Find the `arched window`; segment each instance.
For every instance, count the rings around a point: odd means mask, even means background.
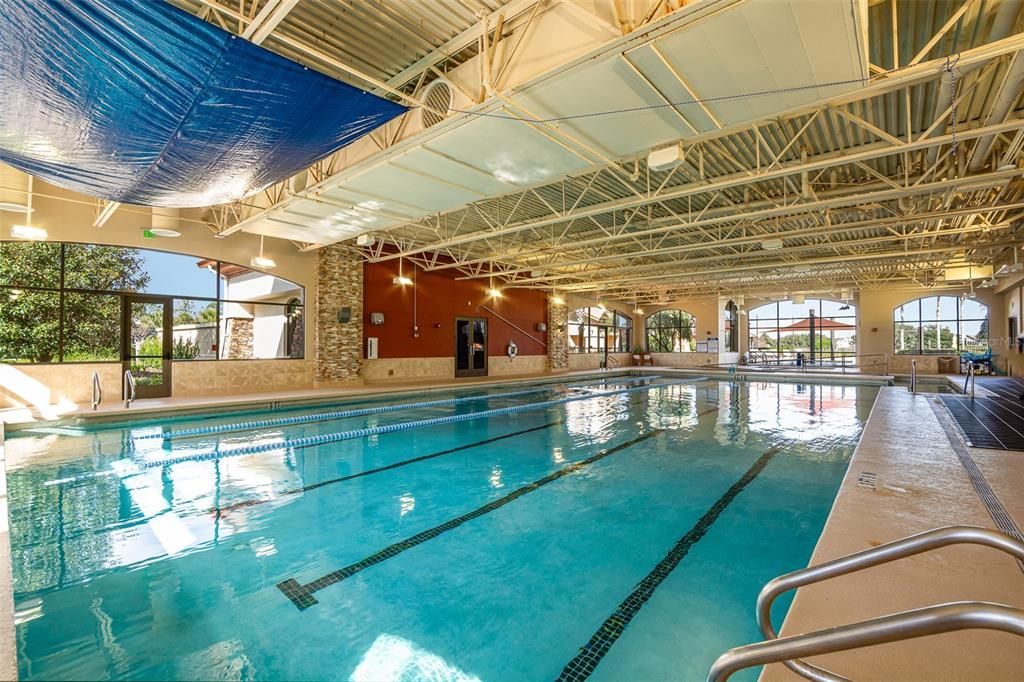
[[[724,331],[725,337],[723,340],[722,349],[726,352],[738,352],[738,310],[735,302],[731,300],[727,302],[724,311]]]
[[[623,353],[630,351],[632,324],[631,318],[614,310],[602,306],[579,308],[569,313],[568,328],[569,352],[580,353]]]
[[[903,304],[894,310],[894,349],[897,354],[951,353],[968,351],[983,352],[989,348],[989,307],[975,299],[952,296],[933,296],[916,299]]]
[[[648,317],[645,324],[646,334],[646,347],[648,352],[691,352],[694,335],[695,319],[689,312],[677,309],[668,309],[654,313]]]
[[[832,361],[856,354],[856,308],[853,304],[823,299],[806,299],[803,303],[798,304],[790,300],[765,304],[750,310],[748,314],[749,350],[779,360],[793,359],[799,351],[809,355],[811,347],[811,335],[813,330],[815,353],[817,361]]]

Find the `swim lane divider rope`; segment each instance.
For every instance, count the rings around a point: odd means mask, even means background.
[[[255,454],[271,451],[315,446],[395,432],[455,423],[489,417],[535,410],[582,400],[589,400],[663,387],[692,383],[708,378],[696,377],[691,379],[635,387],[591,394],[571,396],[554,400],[525,404],[433,418],[299,438],[214,450],[138,463],[137,466],[144,469],[162,467],[184,462],[213,460],[228,457]]]
[[[363,408],[317,413],[297,416],[248,421],[239,423],[187,429],[171,432],[164,432],[137,436],[138,440],[162,438],[167,441],[177,438],[201,435],[210,435],[280,426],[285,426],[399,411],[410,409],[453,405],[468,402],[515,397],[549,391],[561,385],[554,385],[513,392],[469,396],[412,403],[403,403]],[[661,378],[656,375],[633,378],[615,379],[616,383],[634,383]],[[567,387],[571,389],[592,382]],[[594,381],[608,381],[604,378]]]

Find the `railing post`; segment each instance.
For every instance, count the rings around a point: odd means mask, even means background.
[[[912,394],[916,395],[917,375],[917,366],[916,359],[912,359],[911,366],[911,390]]]

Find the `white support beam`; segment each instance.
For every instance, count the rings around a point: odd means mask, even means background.
[[[253,20],[243,31],[241,36],[258,45],[264,42],[276,28],[284,18],[288,15],[298,2],[298,0],[269,0]]]
[[[101,201],[98,212],[93,224],[94,227],[98,228],[102,228],[118,209],[121,205],[121,202]]]
[[[505,226],[497,230],[479,231],[428,244],[421,245],[403,252],[385,255],[376,260],[388,260],[430,250],[447,248],[560,223],[569,218],[584,218],[636,207],[655,200],[678,199],[745,185],[753,181],[765,181],[797,176],[805,172],[812,172],[901,153],[926,149],[932,146],[951,143],[954,137],[950,134],[901,144],[897,146],[883,142],[865,145],[866,149],[852,153],[848,151],[824,154],[805,163],[798,162],[756,173],[740,172],[717,178],[705,183],[691,183],[665,191],[658,197],[641,198],[631,197],[589,206],[579,209],[571,216],[556,215],[542,219]],[[1024,128],[1024,120],[1014,120],[970,130],[958,131],[957,139],[962,141]],[[1006,181],[1018,175],[1020,171],[1010,171],[1006,176]]]

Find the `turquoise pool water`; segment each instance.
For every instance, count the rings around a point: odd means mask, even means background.
[[[878,388],[618,377],[605,380],[490,388],[391,400],[440,403],[319,420],[312,415],[380,407],[380,402],[81,427],[71,425],[16,433],[8,441],[8,475],[19,669],[22,679],[383,680],[700,680],[722,650],[760,638],[753,618],[754,600],[764,581],[807,563]]]

